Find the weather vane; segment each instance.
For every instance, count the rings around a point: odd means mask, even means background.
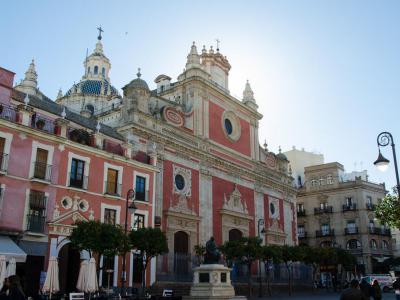
[[[100,25],[97,29],[99,31],[98,40],[101,40],[102,38],[102,34],[101,36],[102,32],[104,32],[102,28],[101,27]]]

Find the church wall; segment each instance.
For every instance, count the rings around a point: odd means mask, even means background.
[[[241,134],[239,139],[234,142],[229,139],[226,134],[223,126],[223,122],[222,118],[224,111],[224,109],[215,103],[209,102],[209,135],[210,139],[226,147],[228,147],[243,154],[247,156],[251,156],[250,137],[250,124],[242,119],[238,118],[240,123],[241,129]]]
[[[212,176],[212,185],[213,207],[213,235],[218,245],[222,244],[224,242],[223,238],[222,225],[223,227],[222,218],[220,212],[223,206],[225,197],[229,199],[229,195],[233,192],[235,185],[233,182],[230,182],[220,178]],[[245,201],[248,211],[248,215],[253,219],[251,219],[247,228],[250,236],[254,236],[255,234],[254,216],[255,212],[254,201],[254,192],[252,189],[244,187],[245,186],[238,185],[238,189],[241,193],[243,204]],[[245,236],[247,234],[242,234]]]

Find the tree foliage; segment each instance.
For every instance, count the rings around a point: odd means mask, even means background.
[[[394,227],[400,229],[400,204],[398,196],[395,192],[394,194],[389,194],[384,197],[376,206],[375,211],[375,215],[377,219],[382,223],[380,224],[386,224],[390,226],[390,227]]]
[[[80,251],[85,250],[89,252],[90,256],[97,255],[103,255],[109,257],[111,257],[122,253],[126,244],[126,238],[121,228],[115,225],[102,223],[98,221],[90,221],[86,222],[78,222],[72,232],[69,238],[73,247]]]

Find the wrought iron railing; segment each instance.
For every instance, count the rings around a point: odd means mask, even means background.
[[[4,104],[0,104],[0,118],[15,122],[16,120],[16,112],[15,108]]]
[[[298,238],[301,239],[306,239],[307,237],[307,232],[305,231],[301,232],[298,232]]]
[[[315,215],[319,214],[328,213],[333,213],[333,207],[331,206],[327,206],[323,207],[318,207],[314,208],[314,213]]]
[[[115,181],[105,181],[105,194],[116,196],[121,196],[121,190],[122,186],[120,183],[116,183]]]
[[[141,192],[137,192],[136,190],[135,196],[135,200],[148,202],[149,200],[149,191]]]
[[[345,235],[359,234],[358,233],[358,227],[349,227],[345,228]]]
[[[42,216],[35,215],[33,214],[29,214],[27,217],[27,230],[31,232],[40,233],[44,233],[44,229],[46,220],[46,217]]]
[[[316,230],[316,236],[317,238],[320,237],[334,236],[334,229],[329,229],[327,230]]]
[[[297,217],[302,217],[306,216],[306,212],[305,209],[301,209],[303,210],[298,210],[297,213]]]
[[[38,114],[34,114],[33,116],[32,114],[31,124],[32,128],[38,129],[49,133],[54,134],[55,132],[55,126],[54,121],[43,116]]]
[[[39,179],[50,182],[51,181],[52,167],[52,166],[42,162],[36,161],[37,162],[33,162],[33,170],[34,170],[33,174],[33,178]]]
[[[88,176],[72,176],[72,174],[70,173],[68,173],[69,181],[69,186],[72,187],[86,190],[88,187]],[[76,178],[77,177],[79,178]]]
[[[353,204],[345,204],[342,206],[343,212],[349,211],[353,211],[357,210],[357,207],[355,203],[351,203]]]

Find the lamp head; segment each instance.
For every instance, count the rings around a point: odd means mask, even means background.
[[[129,211],[133,214],[136,212],[137,208],[134,202],[132,202],[130,206],[129,204],[128,210],[129,208]]]
[[[388,165],[390,161],[383,156],[380,151],[380,148],[379,150],[379,154],[377,159],[374,163],[378,170],[383,172],[387,170],[388,166]]]

